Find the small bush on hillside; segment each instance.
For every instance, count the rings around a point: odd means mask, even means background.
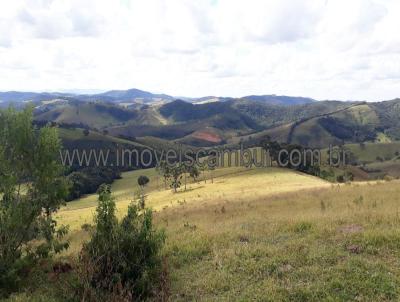
[[[386,181],[389,181],[387,182],[394,180],[395,178],[394,177],[389,175],[385,175],[383,179]]]
[[[141,211],[138,205],[132,203],[128,208],[127,215],[119,222],[115,214],[115,202],[111,195],[110,186],[102,185],[99,191],[99,202],[96,211],[95,223],[91,239],[83,248],[81,254],[83,278],[85,282],[84,299],[98,300],[101,296],[108,301],[112,297],[122,300],[144,299],[150,296],[159,282],[162,275],[162,264],[160,252],[165,240],[164,233],[153,229],[151,210]]]

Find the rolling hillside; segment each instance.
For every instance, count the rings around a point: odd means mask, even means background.
[[[84,103],[75,101],[75,102],[62,103],[58,105],[52,104],[37,109],[35,117],[36,121],[52,121],[60,124],[79,125],[87,126],[93,128],[102,128],[116,124],[120,124],[136,118],[138,116],[137,112],[120,107],[105,103],[93,102]]]
[[[280,169],[265,170],[261,169],[245,170],[221,169],[217,171],[213,182],[190,183],[188,190],[174,194],[169,190],[165,190],[154,169],[124,173],[122,179],[114,183],[112,189],[117,202],[118,216],[123,215],[133,195],[135,180],[140,174],[149,176],[151,180],[146,192],[148,196],[147,204],[155,210],[155,223],[166,230],[168,240],[163,252],[168,259],[171,282],[170,299],[177,301],[193,300],[199,297],[208,300],[246,300],[267,297],[278,301],[363,300],[374,299],[394,300],[400,296],[396,285],[399,278],[399,265],[396,260],[399,239],[395,197],[399,194],[398,182],[372,183],[333,186],[315,178]],[[97,197],[92,195],[70,203],[57,214],[58,221],[71,225],[71,248],[62,256],[72,260],[79,251],[81,244],[89,235],[80,225],[92,222]],[[51,290],[34,291],[31,295],[47,295],[51,297],[60,285],[54,279],[46,284]]]
[[[49,121],[61,124],[107,130],[111,135],[132,138],[153,137],[199,147],[207,147],[226,144],[233,145],[243,141],[255,143],[267,137],[283,142],[300,144],[311,147],[326,147],[330,144],[352,143],[395,140],[399,138],[400,124],[400,100],[376,103],[326,101],[316,102],[306,99],[292,99],[293,105],[283,105],[278,102],[267,102],[261,97],[254,97],[202,103],[197,104],[179,100],[155,103],[131,103],[126,99],[121,103],[96,101],[89,102],[67,99],[65,98],[47,101],[36,107],[36,120],[44,122]],[[114,91],[104,95],[116,98],[128,98],[136,93],[146,96],[146,92],[130,91]],[[286,100],[285,96],[277,99]]]

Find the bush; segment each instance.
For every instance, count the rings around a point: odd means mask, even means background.
[[[140,211],[139,206],[133,203],[128,208],[127,214],[119,223],[115,214],[115,202],[111,195],[110,186],[102,185],[99,190],[99,200],[93,233],[90,241],[84,245],[81,255],[83,277],[86,295],[92,295],[83,299],[97,299],[111,295],[130,300],[137,299],[141,300],[150,296],[162,277],[162,264],[160,251],[164,243],[165,237],[163,232],[159,232],[153,229],[151,210]]]
[[[389,175],[385,175],[383,178],[384,180],[389,182],[390,181],[394,180],[395,178],[393,176]]]

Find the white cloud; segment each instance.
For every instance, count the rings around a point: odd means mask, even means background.
[[[355,99],[378,100],[394,98],[400,95],[400,37],[397,32],[400,25],[400,3],[395,0],[314,0],[211,0],[201,1],[179,0],[123,0],[119,1],[97,0],[53,0],[18,0],[1,3],[0,16],[0,90],[124,89],[132,87],[177,95],[197,96],[208,95],[240,96],[250,94],[280,94],[309,96],[321,99]]]

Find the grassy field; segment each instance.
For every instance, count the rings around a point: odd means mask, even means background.
[[[195,183],[187,176],[187,191],[182,187],[178,193],[173,193],[171,189],[165,189],[163,180],[154,169],[140,170],[123,173],[122,179],[115,181],[112,186],[112,191],[117,203],[118,210],[123,213],[134,197],[134,193],[138,190],[137,179],[139,175],[145,175],[149,177],[151,183],[146,187],[147,201],[147,206],[159,211],[169,207],[178,206],[182,203],[193,204],[216,204],[226,201],[240,201],[244,199],[252,199],[282,193],[320,187],[330,187],[329,183],[317,178],[287,170],[275,168],[251,169],[231,167],[218,169],[214,171],[206,171]],[[90,223],[97,203],[97,194],[92,194],[75,201],[69,202],[66,207],[61,210],[56,217],[60,222],[70,225],[72,230],[78,230],[83,223]]]
[[[385,160],[389,160],[397,157],[396,152],[400,152],[400,142],[389,142],[385,143],[365,143],[364,145],[356,144],[345,144],[356,156],[361,162],[369,162],[367,163],[375,162],[377,157],[379,157]]]
[[[364,163],[373,163],[377,162],[377,157],[379,157],[383,160],[391,160],[397,158],[396,152],[400,153],[400,142],[396,141],[395,142],[375,143],[369,142],[362,144],[344,144],[345,148],[351,151],[355,156],[359,162]],[[327,152],[329,148],[326,148],[321,150],[322,157],[323,161],[326,161],[328,157]]]
[[[306,192],[292,192],[266,198],[249,199],[238,202],[227,202],[212,206],[202,205],[191,208],[169,209],[158,218],[167,230],[168,238],[166,253],[169,257],[173,300],[185,301],[199,299],[203,300],[242,301],[379,301],[399,300],[400,257],[400,224],[398,198],[400,191],[399,182],[368,185],[351,185],[321,189],[312,189]]]
[[[400,182],[396,180],[388,182],[369,182],[340,185],[328,183],[320,179],[286,170],[273,168],[257,169],[226,168],[213,171],[213,184],[207,171],[207,180],[188,184],[186,193],[182,190],[175,194],[164,188],[154,169],[129,172],[112,185],[119,213],[123,214],[135,191],[137,175],[146,174],[152,179],[147,189],[148,198],[147,205],[155,209],[155,222],[157,227],[166,229],[167,241],[163,252],[167,258],[170,281],[170,301],[390,301],[397,301],[400,297],[400,216],[399,212]],[[71,249],[62,257],[74,257],[79,250],[81,242],[89,235],[79,227],[84,223],[91,222],[97,197],[91,195],[70,203],[58,213],[58,220],[71,226]],[[33,301],[61,301],[51,281],[31,294],[21,294],[10,301],[29,301],[28,296],[41,298]]]

